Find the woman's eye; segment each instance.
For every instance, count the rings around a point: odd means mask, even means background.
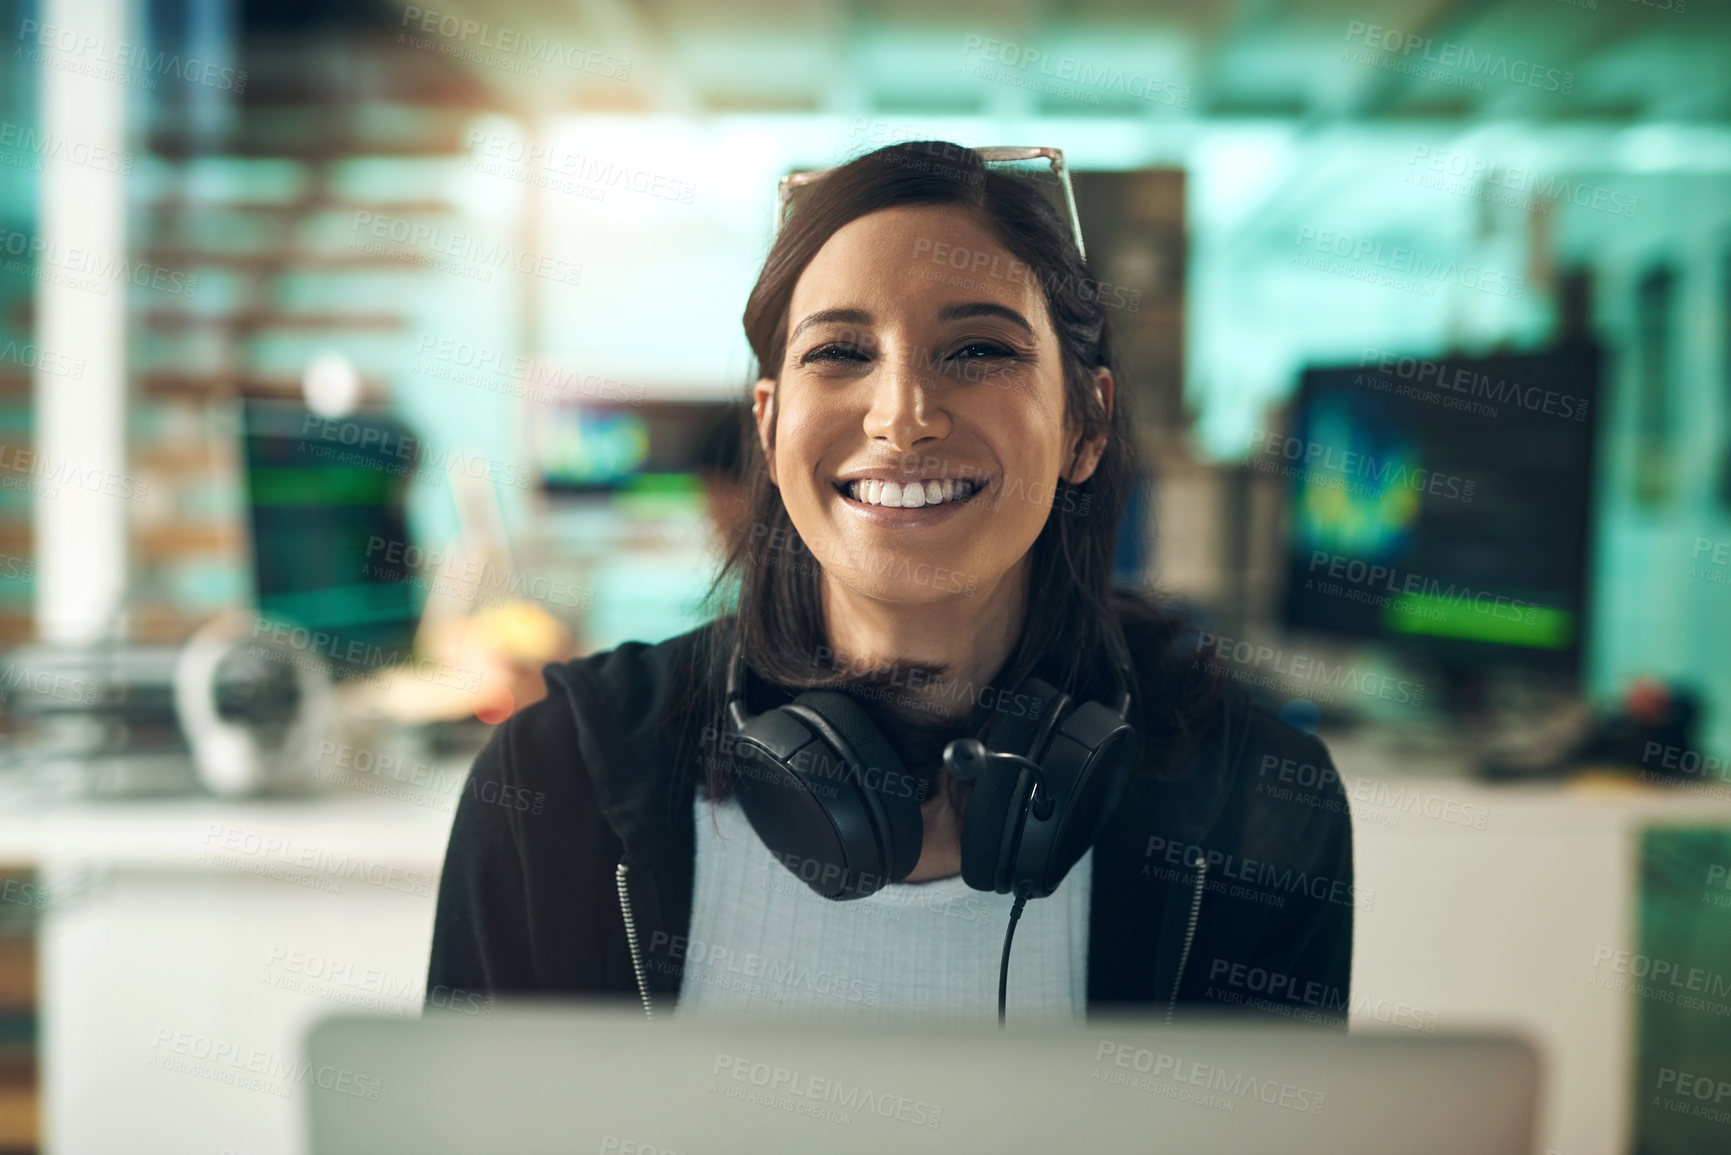
[[[801,360],[801,366],[816,362],[856,362],[868,359],[864,351],[857,346],[833,344],[819,347],[807,353]]]
[[[972,342],[956,350],[951,356],[957,360],[979,360],[993,358],[1011,357],[1015,355],[1013,351],[995,342]]]

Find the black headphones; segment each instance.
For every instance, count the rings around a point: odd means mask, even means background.
[[[918,861],[923,839],[922,802],[928,780],[910,774],[862,705],[841,690],[805,690],[791,702],[751,716],[745,702],[745,663],[735,644],[727,675],[726,706],[733,737],[732,777],[743,809],[760,838],[788,868],[824,897],[841,900],[864,897],[909,875]],[[993,708],[978,700],[969,727],[981,735],[949,742],[944,764],[956,779],[978,779],[961,833],[962,877],[972,889],[1027,897],[1048,897],[1096,839],[1116,807],[1142,749],[1140,739],[1128,721],[1133,673],[1123,640],[1114,629],[1106,629],[1117,692],[1111,707],[1092,700],[1080,703],[1037,676],[1028,676],[1012,696],[998,695]],[[990,711],[982,730],[973,720]]]

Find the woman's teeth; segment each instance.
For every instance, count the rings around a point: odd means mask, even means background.
[[[975,491],[976,483],[966,478],[902,482],[872,480],[849,482],[844,490],[848,496],[861,502],[888,507],[915,508],[951,501],[964,500]]]

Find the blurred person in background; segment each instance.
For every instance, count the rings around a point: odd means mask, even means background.
[[[760,372],[740,446],[744,509],[725,520],[728,549],[714,588],[737,588],[737,600],[703,627],[656,645],[635,644],[546,668],[549,697],[511,716],[477,759],[453,825],[437,906],[428,989],[629,995],[650,1013],[732,1006],[796,1015],[838,1009],[857,1014],[986,1017],[1004,994],[998,941],[1033,897],[1006,967],[1012,1015],[1081,1016],[1092,1010],[1223,1008],[1346,1024],[1353,938],[1353,850],[1346,796],[1325,749],[1215,676],[1182,623],[1145,592],[1112,585],[1115,541],[1140,461],[1103,306],[1072,229],[1032,180],[952,143],[911,141],[870,152],[812,182],[778,233],[743,316]],[[997,761],[959,778],[944,756],[959,739],[982,738],[993,751],[1022,745],[1058,707],[1040,684],[1083,702],[1111,702],[1122,685],[1112,654],[1129,655],[1125,719],[1140,742],[1088,836],[1054,861],[1046,888],[1006,887],[994,854],[1014,808],[1033,806],[1017,767]],[[805,718],[853,755],[831,782],[753,787],[768,771],[740,731],[780,708],[777,726]],[[864,838],[880,852],[874,867],[820,852],[844,803],[879,824]],[[1308,767],[1309,790],[1273,790],[1270,767]],[[1262,996],[1272,975],[1278,989],[1309,992],[1299,1014]],[[534,811],[482,798],[545,798]]]

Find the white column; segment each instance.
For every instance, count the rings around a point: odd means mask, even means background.
[[[39,362],[35,378],[35,533],[37,630],[43,641],[76,642],[104,635],[120,607],[126,582],[128,501],[136,486],[126,473],[125,323],[128,280],[122,275],[87,274],[56,278],[50,260],[96,270],[120,269],[126,257],[126,171],[131,165],[125,146],[126,86],[77,67],[95,57],[72,40],[73,50],[40,46],[40,175],[36,344],[56,357],[54,366]],[[109,48],[127,41],[127,0],[44,0],[41,25]],[[61,373],[66,354],[83,359],[81,377]],[[106,286],[106,293],[92,292],[91,280]]]

